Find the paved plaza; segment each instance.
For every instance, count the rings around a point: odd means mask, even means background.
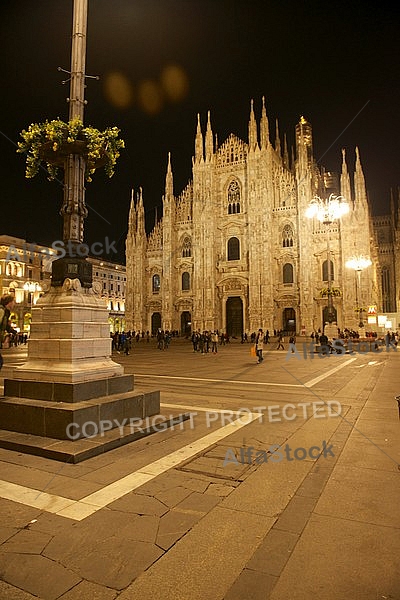
[[[400,351],[357,353],[322,358],[305,352],[299,337],[299,357],[275,350],[276,344],[268,345],[261,366],[250,354],[250,345],[234,340],[215,354],[194,353],[189,340],[173,339],[169,350],[157,350],[155,341],[134,343],[129,355],[114,353],[112,358],[123,365],[125,372],[134,374],[137,390],[161,389],[161,409],[163,417],[185,415],[185,420],[137,441],[75,465],[0,449],[0,600],[115,600],[400,600],[400,434],[399,410],[393,396],[400,394]],[[11,377],[13,367],[26,361],[26,347],[3,351],[5,362],[1,377]]]

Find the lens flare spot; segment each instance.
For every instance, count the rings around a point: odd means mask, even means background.
[[[183,68],[177,65],[168,65],[163,70],[160,78],[163,89],[168,99],[174,102],[178,102],[184,99],[188,93],[189,85],[187,76]]]
[[[134,96],[133,92],[133,88],[128,78],[123,73],[117,72],[111,72],[106,77],[104,83],[104,94],[109,103],[117,108],[124,109],[128,108],[132,105]]]
[[[159,85],[155,82],[151,80],[146,80],[139,83],[138,95],[138,99],[141,107],[146,113],[151,114],[155,114],[161,111],[163,103],[163,98],[162,91]]]

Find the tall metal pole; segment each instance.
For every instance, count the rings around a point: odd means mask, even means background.
[[[358,311],[359,318],[359,322],[358,326],[360,327],[364,326],[362,318],[362,308],[361,287],[361,269],[357,269],[356,272],[356,299]]]
[[[328,299],[327,314],[328,322],[330,325],[333,321],[333,300],[331,291],[332,275],[331,270],[330,247],[330,229],[331,221],[325,221],[324,224],[327,228],[327,263],[328,295]]]
[[[60,212],[63,217],[63,242],[72,242],[72,247],[83,241],[84,220],[88,214],[85,204],[85,158],[78,152],[66,156],[64,168],[64,201]],[[85,99],[84,101],[85,77],[86,42],[88,0],[74,0],[72,39],[70,92],[69,105],[69,119],[78,118],[83,122]]]

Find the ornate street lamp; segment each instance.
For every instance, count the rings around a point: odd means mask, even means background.
[[[357,310],[359,314],[359,326],[360,328],[364,327],[362,316],[363,309],[361,305],[361,272],[372,264],[371,260],[367,257],[362,255],[357,256],[353,257],[346,262],[346,267],[350,268],[354,270],[356,275],[356,298]]]
[[[329,197],[324,199],[316,195],[311,201],[306,211],[307,218],[317,218],[318,221],[322,222],[326,229],[327,239],[327,294],[328,298],[327,313],[327,318],[329,325],[333,322],[335,315],[333,304],[332,279],[330,253],[330,227],[333,222],[349,212],[349,205],[343,196],[332,194]]]

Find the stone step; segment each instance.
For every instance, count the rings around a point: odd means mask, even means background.
[[[167,418],[157,414],[144,420],[143,425],[135,427],[126,426],[107,431],[91,438],[80,439],[76,441],[55,439],[49,437],[32,435],[13,431],[0,430],[0,447],[10,450],[54,460],[76,464],[109,451],[141,439],[152,434],[161,432],[190,419],[190,413],[181,413],[169,409],[170,414]]]
[[[132,392],[120,393],[80,402],[53,402],[46,400],[16,397],[4,397],[0,399],[0,425],[3,430],[11,431],[62,440],[79,439],[96,431],[116,428],[124,419],[136,421],[152,415],[158,414],[160,410],[160,391]]]

